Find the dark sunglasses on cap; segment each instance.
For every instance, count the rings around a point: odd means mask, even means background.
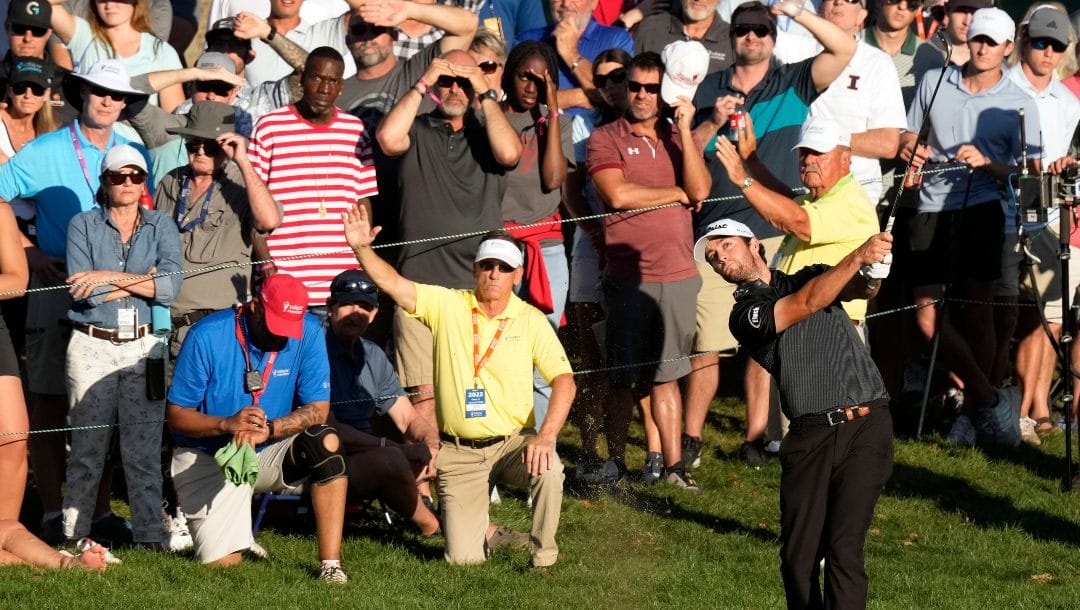
[[[45,28],[20,24],[11,24],[11,32],[16,36],[24,36],[29,32],[34,38],[45,36],[48,30]]]
[[[741,38],[752,32],[759,38],[765,38],[771,34],[771,28],[765,25],[758,24],[754,25],[737,25],[732,27],[732,32],[736,38]]]
[[[223,81],[196,81],[194,85],[195,91],[201,93],[211,93],[221,97],[226,97],[233,91],[233,85]]]
[[[501,273],[510,273],[514,271],[514,268],[504,262],[493,259],[485,259],[478,262],[478,266],[482,271],[489,272],[496,268],[498,268]]]
[[[194,140],[189,140],[185,142],[185,148],[189,154],[195,154],[201,149],[205,155],[211,157],[215,156],[221,152],[221,147],[215,140],[199,139]]]
[[[350,281],[334,282],[331,287],[331,296],[339,296],[347,294],[360,293],[371,296],[376,295],[378,291],[377,285],[372,282],[365,280],[348,280]]]
[[[597,74],[593,76],[594,84],[597,88],[604,88],[608,83],[619,84],[625,82],[627,75],[625,68],[617,68],[605,74]]]
[[[131,173],[110,172],[106,172],[106,176],[110,184],[114,186],[119,186],[130,180],[133,185],[142,185],[145,181],[147,177],[146,173],[139,171]]]
[[[127,102],[127,97],[125,94],[117,92],[95,85],[90,85],[89,90],[90,94],[99,97],[112,99],[114,101],[123,102]]]
[[[489,75],[493,74],[499,68],[499,63],[493,60],[489,60],[478,63],[478,66],[484,74]]]
[[[15,95],[22,95],[29,89],[34,96],[39,97],[43,96],[45,93],[45,87],[35,83],[27,82],[21,82],[10,85],[12,93]]]
[[[441,75],[436,82],[437,87],[450,89],[455,83],[461,90],[470,90],[472,86],[468,78],[462,77],[455,77],[448,75]]]
[[[1040,51],[1050,48],[1057,53],[1063,53],[1068,46],[1056,40],[1049,38],[1041,37],[1037,38],[1031,39],[1030,44],[1032,49]]]
[[[659,94],[661,87],[660,83],[642,83],[635,81],[629,81],[627,86],[630,93],[637,93],[644,88],[646,93],[654,95]]]

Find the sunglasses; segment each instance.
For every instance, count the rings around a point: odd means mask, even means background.
[[[514,271],[514,268],[504,262],[493,259],[485,259],[477,263],[478,266],[482,271],[489,272],[496,268],[498,268],[501,273],[510,273]]]
[[[1030,44],[1032,49],[1040,51],[1050,48],[1057,53],[1062,53],[1066,50],[1067,46],[1058,41],[1048,38],[1037,38],[1031,39]]]
[[[489,75],[493,74],[499,67],[499,63],[493,60],[489,60],[478,63],[478,66],[484,74]]]
[[[835,3],[844,3],[854,5],[861,5],[862,1],[863,0],[831,0]]]
[[[17,24],[11,24],[11,32],[16,36],[24,36],[29,32],[34,38],[46,36],[47,28]]]
[[[110,184],[114,186],[119,186],[124,184],[129,181],[134,185],[142,185],[145,181],[147,177],[147,174],[140,171],[129,173],[121,173],[108,171],[106,175]]]
[[[335,283],[332,286],[332,295],[338,295],[356,293],[358,292],[367,295],[376,295],[378,291],[377,287],[374,283],[364,280],[353,280],[345,282]]]
[[[233,86],[227,82],[221,81],[197,81],[194,86],[195,91],[201,93],[213,94],[220,97],[226,97],[233,91]]]
[[[375,26],[364,23],[358,23],[360,24],[351,25],[349,29],[350,36],[356,39],[370,39],[386,33],[390,33],[390,28],[382,26]]]
[[[11,85],[11,91],[15,96],[22,95],[29,89],[33,96],[40,97],[44,95],[46,88],[38,84],[29,82],[20,82]]]
[[[615,84],[621,84],[626,80],[627,74],[626,70],[623,68],[617,68],[605,74],[597,74],[593,76],[594,84],[597,88],[604,88],[609,82]]]
[[[196,154],[201,149],[206,156],[212,157],[218,155],[222,150],[219,144],[215,141],[211,140],[200,139],[198,140],[190,140],[185,143],[185,148],[189,154]]]
[[[739,38],[744,37],[752,31],[757,38],[764,38],[770,35],[772,30],[768,26],[759,24],[757,25],[739,25],[733,26],[732,30],[734,37]]]
[[[922,4],[922,0],[885,0],[884,4],[888,6],[895,6],[904,3],[909,10],[914,10],[919,8]]]
[[[91,85],[89,88],[89,93],[94,96],[104,98],[109,98],[114,101],[121,102],[127,102],[127,97],[125,94],[116,92],[96,85]]]
[[[436,82],[437,87],[450,89],[455,84],[462,90],[471,90],[472,86],[468,78],[462,77],[454,77],[447,75],[441,75]]]
[[[654,95],[659,94],[661,87],[660,83],[642,83],[635,81],[629,81],[627,85],[629,92],[633,93],[637,93],[644,88],[646,93]]]

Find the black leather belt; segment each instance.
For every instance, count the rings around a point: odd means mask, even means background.
[[[172,324],[174,328],[176,328],[193,325],[210,314],[215,313],[216,310],[210,309],[200,309],[178,316],[172,317]]]
[[[821,413],[805,415],[792,420],[791,425],[800,429],[823,427],[832,427],[869,416],[874,409],[879,407],[857,405],[839,408]]]
[[[443,433],[439,434],[441,440],[450,443],[475,449],[480,449],[489,447],[508,440],[511,436],[497,436],[478,439],[469,439],[458,437]]]

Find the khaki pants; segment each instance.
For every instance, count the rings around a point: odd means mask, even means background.
[[[490,485],[496,483],[529,487],[532,504],[532,525],[530,535],[530,553],[533,566],[542,567],[554,564],[559,553],[555,538],[559,524],[564,476],[562,463],[555,457],[551,468],[541,476],[530,477],[522,460],[526,444],[536,436],[532,431],[515,434],[505,441],[486,448],[476,449],[443,441],[437,457],[438,488],[443,514],[446,543],[445,558],[449,563],[462,564],[482,563],[485,559],[484,542],[489,521],[488,516]]]

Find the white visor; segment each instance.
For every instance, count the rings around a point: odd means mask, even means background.
[[[522,266],[523,262],[523,255],[520,249],[512,243],[504,239],[488,239],[481,243],[476,253],[474,260],[476,262],[488,259],[494,259],[503,262],[516,269]]]

